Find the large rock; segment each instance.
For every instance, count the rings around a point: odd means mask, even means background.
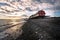
[[[58,37],[60,38],[60,34],[59,36],[60,32],[60,20],[59,22],[60,18],[54,18],[46,17],[44,18],[39,18],[35,19],[37,18],[33,19],[29,19],[27,23],[24,25],[22,29],[23,29],[23,33],[22,36],[17,38],[17,40],[59,40]]]

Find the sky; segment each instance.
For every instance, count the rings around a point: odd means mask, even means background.
[[[10,13],[12,15],[13,14],[13,15],[20,15],[22,11],[22,13],[25,13],[25,15],[31,16],[32,15],[38,12],[39,10],[43,9],[46,12],[46,16],[51,16],[51,17],[60,17],[60,0],[10,0],[10,1],[9,0],[7,4],[0,3],[0,6],[8,5],[9,7],[12,7],[13,4],[13,7],[15,10],[19,10],[20,11],[20,14],[17,13],[17,14],[14,13]],[[8,4],[10,4],[9,6]],[[7,10],[9,10],[7,9]],[[11,5],[11,6],[10,5]],[[10,8],[11,9],[11,8]],[[14,12],[15,12],[15,11]],[[9,14],[8,15],[9,15]]]
[[[32,8],[36,7],[36,9],[32,9],[32,11],[37,11],[43,9],[46,13],[47,17],[48,16],[54,17],[52,16],[59,17],[60,15],[60,0],[31,0],[32,5],[33,7]],[[33,3],[32,4],[32,2],[33,2]],[[34,5],[35,5],[35,6],[34,7]],[[28,10],[29,10],[29,9],[28,8]]]

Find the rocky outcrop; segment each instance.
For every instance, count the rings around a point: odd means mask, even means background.
[[[22,36],[18,37],[17,40],[59,40],[58,37],[60,38],[60,34],[59,36],[60,32],[60,28],[59,30],[60,26],[59,23],[60,25],[60,20],[59,22],[60,18],[54,18],[48,17],[50,18],[41,18],[29,19],[27,23],[24,25],[22,29],[23,29],[23,33]]]

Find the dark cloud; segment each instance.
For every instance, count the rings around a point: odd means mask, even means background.
[[[33,9],[32,9],[29,7],[27,7],[26,10],[31,11],[35,11],[39,10],[39,8]]]
[[[40,3],[47,3],[54,4],[55,2],[55,0],[34,0],[32,1],[36,1]]]
[[[37,2],[41,3],[41,0],[32,0],[33,2]]]
[[[1,2],[0,5],[1,6],[9,6],[14,8],[14,7],[7,3],[5,3]]]
[[[0,3],[0,6],[5,6],[10,4],[4,3]]]
[[[49,3],[53,5],[53,7],[48,9],[56,10],[60,10],[60,0],[39,0],[43,3]],[[38,2],[39,2],[39,1],[38,0]]]
[[[47,8],[44,10],[56,10],[54,11],[59,10],[60,10],[60,6],[56,6],[56,7]]]
[[[31,11],[33,11],[28,7],[27,6],[26,10]]]
[[[60,10],[60,6],[56,6],[55,9],[56,10]]]

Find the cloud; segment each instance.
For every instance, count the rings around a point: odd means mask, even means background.
[[[17,9],[20,9],[18,10],[25,12],[26,11],[30,12],[28,14],[30,14],[31,13],[32,14],[31,12],[38,11],[42,9],[46,11],[47,14],[52,15],[53,15],[53,13],[57,11],[58,10],[60,10],[60,0],[13,0],[9,2],[14,5],[14,7],[15,5]],[[50,12],[51,14],[49,14]],[[49,12],[49,13],[48,14],[48,12]]]
[[[59,0],[32,0],[36,2],[37,1],[37,4],[39,1],[39,3],[42,8],[45,8],[48,9],[46,8],[53,9],[59,10],[60,8],[59,4],[60,6],[60,1],[59,3],[60,0]]]
[[[40,3],[47,3],[54,4],[55,2],[55,0],[32,0],[36,2],[36,1]]]

